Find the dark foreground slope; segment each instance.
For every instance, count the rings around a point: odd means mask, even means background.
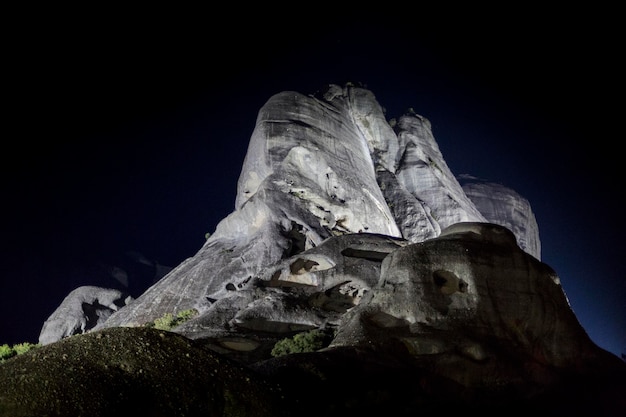
[[[174,333],[148,328],[112,328],[74,336],[15,357],[0,364],[0,416],[5,417],[36,416],[297,416],[340,416],[379,412],[399,416],[475,411],[485,415],[526,416],[533,412],[559,416],[621,416],[626,410],[626,365],[617,361],[614,371],[588,375],[554,373],[557,382],[536,387],[535,393],[524,392],[505,386],[500,389],[475,387],[468,388],[439,375],[433,364],[456,359],[441,357],[436,361],[411,358],[400,350],[393,354],[360,348],[337,348],[308,353],[298,353],[267,360],[250,366],[243,366],[204,348],[201,344]]]
[[[283,398],[278,391],[279,387],[271,384],[244,368],[199,346],[191,340],[174,333],[148,328],[123,328],[119,327],[71,337],[15,357],[0,364],[0,416],[5,417],[34,416],[210,416],[233,415],[278,416],[292,407],[272,403]]]

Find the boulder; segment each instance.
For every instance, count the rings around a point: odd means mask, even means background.
[[[86,332],[103,323],[118,309],[127,305],[133,298],[121,290],[91,286],[80,286],[68,294],[57,309],[52,313],[44,323],[40,333],[38,342],[43,345],[55,342],[63,338]]]

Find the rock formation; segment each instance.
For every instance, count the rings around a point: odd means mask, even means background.
[[[407,242],[419,242],[438,236],[443,228],[459,222],[487,220],[468,197],[448,167],[432,134],[428,120],[411,112],[389,122],[371,91],[351,86],[331,85],[317,96],[307,96],[294,92],[284,92],[271,97],[259,112],[239,180],[234,212],[222,221],[197,254],[185,261],[141,296],[132,305],[110,318],[104,326],[137,325],[151,321],[165,313],[194,308],[201,313],[196,321],[201,321],[205,313],[211,316],[224,299],[237,299],[264,270],[287,258],[315,247],[332,237],[350,234],[375,234],[402,239]],[[524,241],[539,234],[536,229],[519,228],[518,240]]]
[[[513,232],[521,249],[541,260],[541,243],[539,237],[538,225],[529,201],[510,188],[500,184],[477,178],[467,174],[462,174],[457,177],[465,193],[489,222],[495,223],[504,226]]]
[[[199,314],[171,330],[201,348],[254,370],[247,378],[269,377],[295,401],[291,415],[344,415],[351,412],[392,411],[398,416],[422,412],[474,410],[522,415],[547,409],[555,415],[610,415],[624,407],[626,364],[594,344],[577,321],[553,269],[541,262],[539,231],[528,201],[507,187],[470,177],[456,178],[449,169],[432,134],[428,120],[411,111],[389,122],[371,90],[350,85],[332,85],[311,96],[289,91],[276,94],[260,109],[239,180],[234,211],[222,220],[198,252],[180,264],[141,295],[96,326],[91,332],[106,335],[120,327],[135,328],[139,334],[158,317],[193,309]],[[330,336],[323,350],[276,357],[271,352],[278,341],[316,329]]]
[[[110,317],[112,313],[125,306],[132,300],[131,296],[119,290],[92,286],[80,286],[68,294],[61,304],[49,317],[44,323],[39,336],[39,343],[43,345],[55,342],[63,338],[86,332],[103,323]]]

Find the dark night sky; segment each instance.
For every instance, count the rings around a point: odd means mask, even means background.
[[[0,343],[36,342],[43,323],[70,291],[80,285],[100,284],[93,265],[127,262],[126,251],[136,251],[164,265],[175,266],[200,248],[208,231],[233,210],[236,184],[259,108],[274,94],[288,89],[310,94],[330,83],[360,82],[372,90],[390,118],[411,107],[432,122],[434,137],[454,174],[468,173],[510,186],[530,201],[539,225],[543,261],[556,270],[579,321],[598,345],[618,355],[626,351],[626,283],[621,264],[623,254],[622,187],[617,184],[620,158],[618,108],[623,84],[617,33],[610,15],[571,10],[567,22],[547,15],[505,16],[495,21],[472,18],[459,23],[396,11],[396,17],[324,11],[305,15],[260,18],[254,24],[223,15],[161,11],[150,14],[85,13],[82,19],[36,17],[25,19],[6,44],[4,66],[10,73],[4,80],[5,100],[10,108],[4,115],[2,258],[0,262]]]

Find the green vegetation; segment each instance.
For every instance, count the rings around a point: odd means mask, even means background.
[[[154,320],[154,322],[147,324],[147,327],[153,327],[160,330],[164,330],[168,331],[177,326],[187,321],[192,318],[198,314],[197,310],[192,308],[185,310],[179,312],[175,315],[171,313],[166,313],[161,317]]]
[[[296,335],[291,338],[286,338],[279,341],[275,344],[271,352],[272,357],[277,357],[294,353],[309,352],[313,352],[327,346],[332,339],[334,334],[320,329],[314,329],[309,331],[296,334]]]
[[[7,344],[0,345],[0,363],[14,356],[22,354],[40,346],[39,344],[35,344],[28,342],[23,342],[10,346]]]

